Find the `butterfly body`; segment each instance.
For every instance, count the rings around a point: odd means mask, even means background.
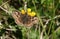
[[[22,25],[28,27],[32,27],[33,25],[38,23],[38,18],[36,17],[32,17],[26,14],[21,14],[21,12],[17,11],[13,11],[12,16],[14,19],[16,24],[18,25]]]

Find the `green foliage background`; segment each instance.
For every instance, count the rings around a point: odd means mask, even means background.
[[[0,0],[0,39],[7,39],[5,38],[10,39],[60,39],[60,0]],[[31,8],[33,12],[34,11],[35,11],[37,15],[38,19],[39,17],[39,22],[37,26],[38,27],[34,27],[30,28],[30,29],[25,27],[19,26],[16,24],[12,16],[11,15],[13,10],[15,10],[15,9],[20,11],[20,10],[24,8],[25,4],[23,3],[27,2],[26,6],[27,5],[26,9],[27,8]],[[6,10],[7,10],[7,11],[6,12]]]

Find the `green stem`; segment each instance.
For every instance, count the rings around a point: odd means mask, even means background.
[[[34,5],[35,11],[37,12],[37,16],[39,20],[41,25],[44,26],[42,20],[37,11],[37,9],[34,1],[32,0],[32,1]]]

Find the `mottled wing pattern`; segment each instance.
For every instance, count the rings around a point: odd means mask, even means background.
[[[12,16],[14,19],[16,24],[19,25],[25,26],[28,27],[32,27],[33,25],[38,23],[38,18],[36,17],[31,17],[27,15],[22,15],[21,12],[17,11],[13,11]]]

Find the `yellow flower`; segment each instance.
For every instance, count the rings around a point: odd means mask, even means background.
[[[32,17],[33,17],[37,14],[34,12],[30,12],[32,13],[26,13]]]
[[[20,13],[25,14],[25,11],[23,10],[20,11],[22,12]]]
[[[30,7],[29,9],[28,7],[27,12],[30,13],[31,11]]]
[[[34,13],[33,11],[31,14],[32,17],[36,15],[35,11]]]
[[[30,16],[31,16],[31,13],[26,13]]]

